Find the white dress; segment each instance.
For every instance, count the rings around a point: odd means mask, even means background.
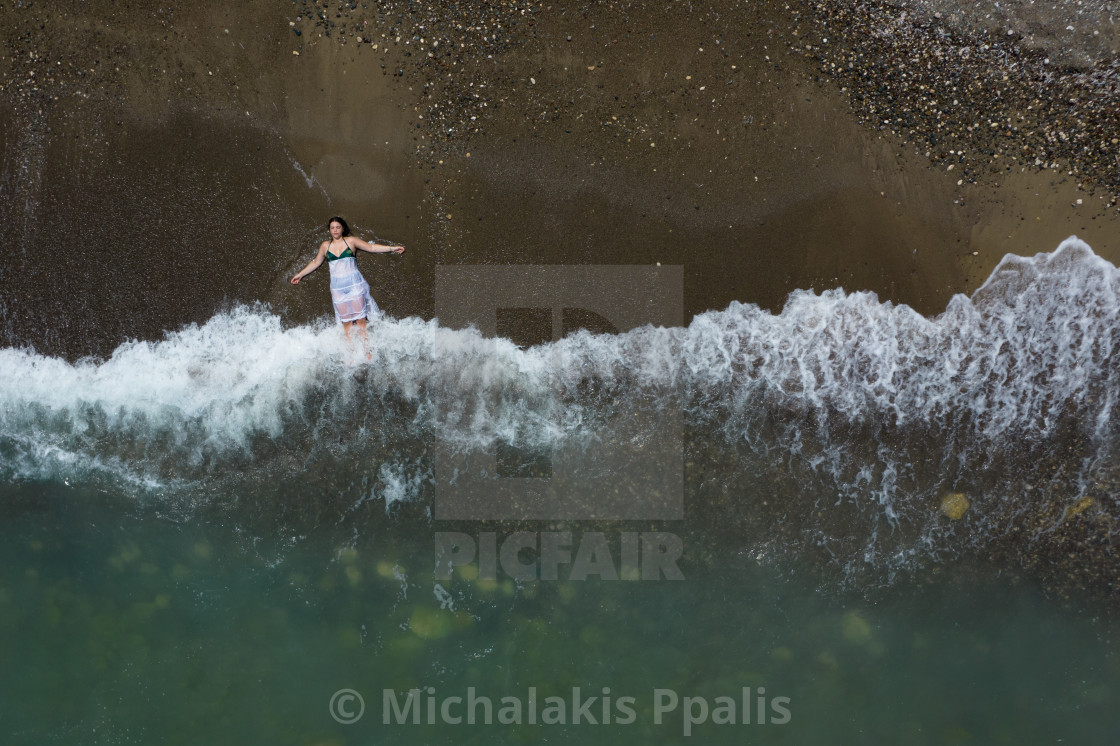
[[[347,246],[340,258],[333,258],[329,251],[327,255],[328,266],[330,274],[330,287],[336,318],[340,323],[355,321],[364,318],[371,321],[379,316],[381,312],[371,295],[369,286],[359,271],[352,250]]]

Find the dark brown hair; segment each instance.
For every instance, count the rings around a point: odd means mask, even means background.
[[[347,223],[342,217],[336,216],[329,219],[328,224],[329,229],[330,224],[334,222],[338,222],[342,227],[342,237],[346,237],[351,235],[351,232]]]

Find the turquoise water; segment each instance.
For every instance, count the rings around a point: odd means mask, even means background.
[[[345,527],[309,523],[307,534],[278,540],[254,537],[261,522],[182,520],[159,506],[131,504],[94,490],[39,483],[6,490],[0,552],[0,646],[3,728],[12,744],[221,743],[251,744],[484,743],[680,743],[684,738],[683,698],[705,698],[710,713],[724,695],[741,702],[744,686],[755,701],[764,690],[768,722],[789,715],[785,724],[696,724],[690,738],[697,743],[826,744],[979,744],[1108,743],[1120,732],[1120,714],[1114,708],[1120,675],[1110,622],[1089,604],[1072,605],[1046,596],[1028,582],[962,565],[947,564],[934,573],[869,597],[820,589],[810,569],[762,564],[720,540],[684,533],[683,581],[481,581],[471,569],[459,572],[440,595],[432,571],[434,524],[405,517],[383,521],[383,531],[356,537]],[[530,686],[536,689],[539,715],[549,695],[566,700],[566,724],[447,724],[437,712],[443,698],[468,695],[468,687],[499,705],[502,697],[518,698],[527,721]],[[437,704],[435,724],[383,722],[384,689],[393,690],[402,706],[408,689],[419,688],[426,704],[430,686]],[[574,687],[584,699],[610,689],[612,721],[625,718],[616,701],[632,696],[633,723],[602,725],[602,699],[590,709],[598,724],[571,722]],[[354,689],[365,701],[364,717],[352,724],[338,723],[329,710],[333,694]],[[656,689],[673,690],[682,704],[655,723]]]

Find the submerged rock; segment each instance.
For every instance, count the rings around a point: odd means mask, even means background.
[[[970,507],[970,502],[964,494],[960,493],[950,493],[943,497],[940,504],[940,511],[952,520],[959,520]]]
[[[426,639],[436,639],[446,636],[452,629],[452,615],[444,611],[421,606],[416,608],[409,622],[409,628],[418,637]]]
[[[866,645],[872,641],[872,631],[869,623],[856,612],[852,611],[847,613],[844,618],[843,625],[843,636],[850,643],[858,645]]]
[[[473,623],[473,619],[469,614],[422,606],[418,606],[414,610],[409,622],[409,629],[417,637],[428,640],[438,639],[446,636],[454,630],[468,627]]]
[[[1093,503],[1093,498],[1087,496],[1082,498],[1072,505],[1067,508],[1064,517],[1068,519],[1078,515],[1090,507]]]

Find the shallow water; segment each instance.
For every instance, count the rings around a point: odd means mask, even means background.
[[[701,696],[710,707],[709,718],[689,729],[697,742],[801,744],[1107,743],[1120,726],[1114,707],[1120,672],[1110,623],[1097,612],[1055,602],[1032,585],[983,567],[959,566],[869,600],[856,593],[822,592],[810,572],[783,572],[713,539],[704,547],[715,556],[701,563],[688,548],[681,564],[684,581],[484,582],[468,571],[438,585],[431,574],[433,528],[418,521],[390,522],[378,534],[346,538],[347,529],[308,525],[308,535],[268,545],[240,527],[169,518],[158,506],[127,506],[97,491],[39,483],[5,495],[0,590],[4,666],[3,715],[9,743],[447,743],[551,741],[590,743],[680,743],[684,738],[686,696],[693,719],[702,721]],[[437,709],[447,697],[467,697],[469,689],[494,703],[491,726],[447,723]],[[767,724],[715,724],[709,719],[722,697],[732,697],[740,717],[744,686],[754,707],[762,697]],[[386,717],[385,690],[402,706],[413,688],[436,701],[434,724]],[[366,705],[362,719],[347,726],[331,718],[331,697],[343,688],[357,691]],[[532,687],[542,720],[549,697],[560,697],[567,709],[556,724],[528,724]],[[522,706],[522,725],[497,723],[504,696]],[[664,691],[662,722],[656,721],[657,690],[671,690],[680,700],[673,710]],[[599,698],[575,723],[576,688],[581,698]],[[611,725],[603,724],[603,696],[609,696]],[[451,703],[450,718],[466,714],[462,704]],[[343,714],[358,711],[352,700],[341,705]]]

